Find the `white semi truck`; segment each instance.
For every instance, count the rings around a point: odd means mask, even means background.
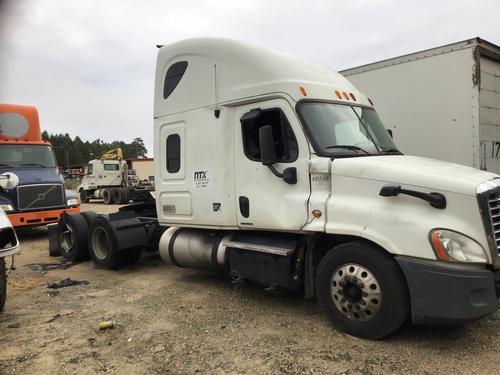
[[[467,40],[345,70],[340,72],[342,74],[373,100],[377,111],[386,126],[392,131],[394,139],[403,153],[438,159],[461,164],[500,174],[500,47],[479,38]]]
[[[143,202],[152,200],[151,192],[153,189],[152,183],[145,183],[136,179],[129,175],[129,170],[126,162],[123,158],[121,149],[116,149],[105,153],[100,159],[96,159],[89,161],[86,172],[77,188],[81,202],[86,203],[93,199],[102,199],[104,204],[127,204],[131,199],[135,202]]]
[[[352,335],[373,339],[384,337],[398,329],[408,319],[416,323],[454,323],[482,317],[500,308],[500,176],[461,165],[401,154],[368,99],[346,79],[322,64],[271,51],[252,45],[223,39],[192,39],[161,47],[158,54],[154,98],[154,148],[156,195],[155,205],[129,205],[112,215],[99,215],[86,223],[75,215],[65,215],[58,226],[61,233],[72,233],[79,251],[88,251],[98,266],[112,268],[135,261],[140,249],[158,249],[164,261],[178,266],[222,273],[235,279],[302,292],[306,298],[316,297],[335,327]]]

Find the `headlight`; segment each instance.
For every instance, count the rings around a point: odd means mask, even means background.
[[[67,202],[67,206],[76,206],[80,205],[80,202],[78,198],[71,198],[73,199],[68,199]]]
[[[430,241],[438,259],[448,261],[484,263],[488,263],[488,257],[486,252],[481,245],[472,239],[460,233],[443,229],[436,229],[430,232]]]
[[[7,213],[11,211],[14,211],[14,209],[12,205],[8,204],[0,204],[0,208]]]
[[[10,190],[15,188],[19,183],[19,177],[15,174],[11,172],[6,172],[2,174],[0,174],[0,187],[4,189],[5,190]]]

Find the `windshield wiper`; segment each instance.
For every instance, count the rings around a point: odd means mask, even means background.
[[[390,148],[392,149],[381,150],[381,153],[388,153],[402,155],[402,152],[396,148]]]
[[[368,155],[372,155],[369,152],[357,146],[351,145],[334,145],[326,147],[326,149],[340,148],[357,151],[360,151]]]
[[[14,166],[12,164],[0,163],[0,167],[6,167],[13,168]]]

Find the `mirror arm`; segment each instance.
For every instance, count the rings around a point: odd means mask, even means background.
[[[275,176],[279,178],[283,178],[284,176],[284,174],[279,172],[273,165],[267,165],[267,166],[272,172]]]
[[[281,173],[272,165],[267,165],[267,166],[272,172],[276,177],[283,179],[283,181],[287,183],[288,184],[296,184],[297,182],[297,172],[295,167],[291,167],[287,168]]]

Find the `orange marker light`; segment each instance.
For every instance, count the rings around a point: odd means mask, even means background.
[[[341,99],[342,99],[342,97],[341,93],[337,90],[335,90],[335,92],[338,98]]]
[[[305,86],[300,86],[300,88],[299,88],[301,93],[305,96],[307,96],[307,92],[305,88],[303,87]]]
[[[372,106],[374,105],[371,99],[369,98],[367,98],[369,102]]]
[[[431,238],[432,243],[438,257],[442,260],[449,260],[449,256],[447,252],[444,248],[440,240],[441,231],[436,231],[432,233]]]
[[[313,209],[312,214],[315,218],[319,218],[323,215],[322,214],[320,210],[314,210]]]
[[[343,91],[345,92],[342,92],[343,95],[346,100],[349,100],[349,94],[348,96],[347,92]]]
[[[350,97],[351,97],[353,101],[356,101],[356,98],[353,93],[350,93]]]

